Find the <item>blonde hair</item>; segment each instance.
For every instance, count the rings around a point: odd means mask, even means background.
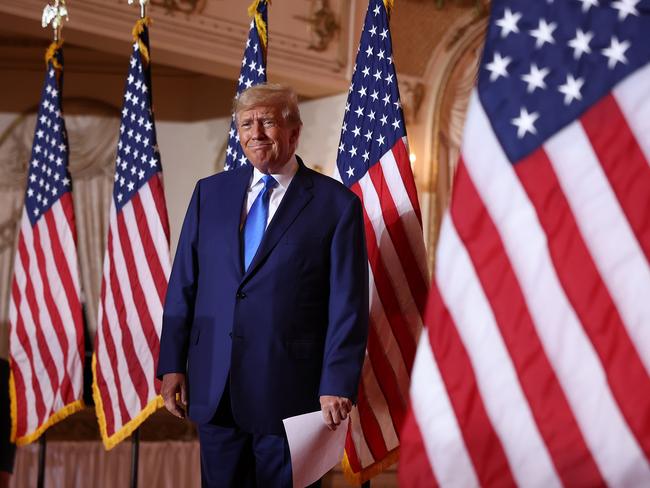
[[[236,121],[240,113],[258,106],[266,105],[278,107],[282,108],[281,114],[285,122],[292,126],[301,126],[302,123],[298,106],[298,99],[297,95],[293,89],[287,86],[279,84],[270,84],[267,83],[255,85],[246,89],[233,99],[233,112]]]

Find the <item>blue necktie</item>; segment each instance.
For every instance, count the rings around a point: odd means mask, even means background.
[[[265,231],[268,218],[270,196],[271,190],[277,185],[277,181],[270,175],[263,175],[262,180],[264,186],[253,203],[248,213],[244,226],[244,270],[247,270],[255,255],[259,246]]]

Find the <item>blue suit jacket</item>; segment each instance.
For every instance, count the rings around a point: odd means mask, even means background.
[[[299,168],[266,231],[257,253],[247,272],[243,273],[240,234],[241,214],[252,173],[251,166],[220,173],[199,181],[194,191],[184,222],[169,283],[165,304],[158,370],[158,377],[171,372],[186,372],[188,377],[189,417],[198,423],[210,422],[219,403],[226,381],[230,381],[231,407],[236,422],[245,431],[266,434],[283,432],[282,418],[320,409],[319,395],[337,395],[355,400],[366,346],[368,322],[368,272],[362,208],[359,199],[339,182],[308,169],[299,160]]]

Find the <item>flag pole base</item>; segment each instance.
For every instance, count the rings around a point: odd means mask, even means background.
[[[138,484],[138,472],[139,458],[140,436],[140,429],[136,428],[133,432],[131,437],[132,441],[132,454],[131,473],[130,488],[137,488]]]
[[[39,488],[44,488],[45,483],[44,474],[45,476],[46,456],[47,445],[46,440],[46,433],[44,432],[39,438],[39,446],[38,463],[37,486]]]

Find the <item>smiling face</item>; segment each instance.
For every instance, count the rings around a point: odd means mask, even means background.
[[[267,105],[259,105],[237,113],[237,124],[240,141],[245,155],[255,168],[265,174],[276,173],[284,166],[295,151],[300,133],[300,125],[292,125],[286,122],[279,106]]]

